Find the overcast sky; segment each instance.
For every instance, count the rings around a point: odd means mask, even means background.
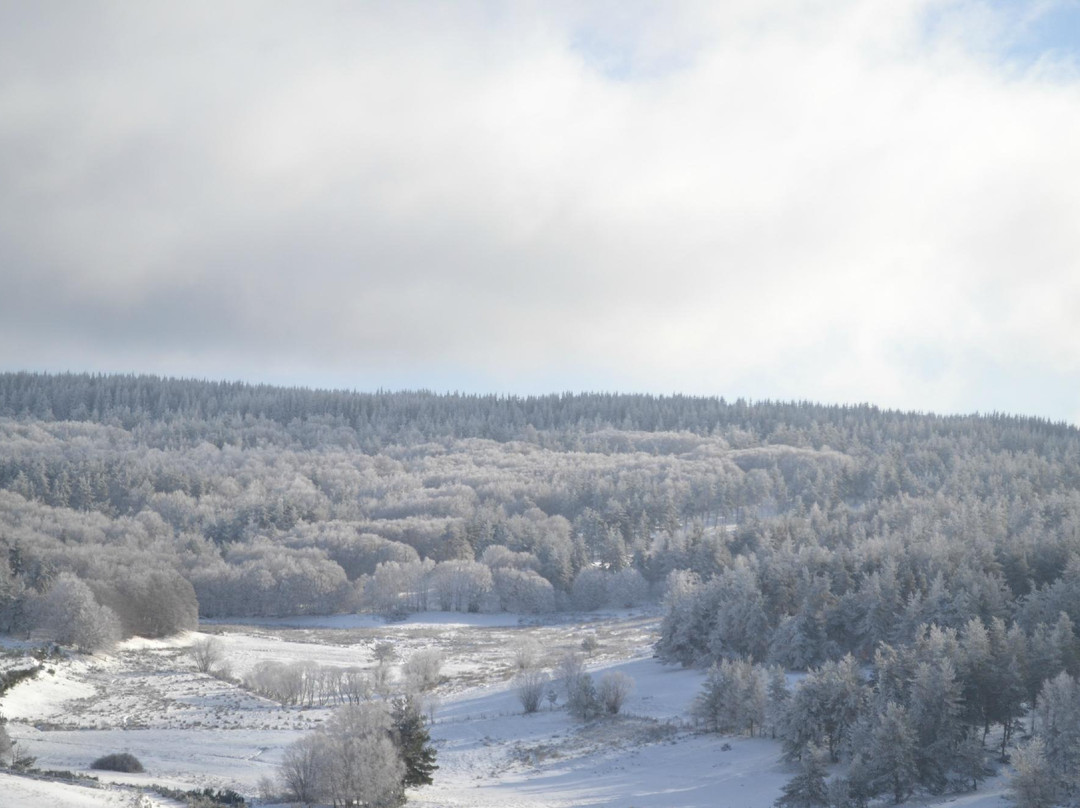
[[[0,0],[0,369],[121,371],[366,389],[382,387],[529,393],[571,390],[671,392],[854,403],[943,412],[1006,411],[1080,423],[1080,13],[1077,2],[938,0],[711,0],[702,3],[576,2],[36,2]]]

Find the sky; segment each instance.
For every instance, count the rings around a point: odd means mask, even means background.
[[[217,2],[151,3],[0,0],[0,370],[130,372],[366,390],[414,388],[522,394],[595,390],[851,403],[933,412],[1009,412],[1080,424],[1080,1],[1072,0],[728,0],[717,2]]]

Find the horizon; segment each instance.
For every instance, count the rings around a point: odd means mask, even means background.
[[[654,391],[607,389],[575,389],[522,392],[502,390],[439,389],[423,387],[366,388],[325,386],[254,380],[235,377],[214,377],[184,376],[135,371],[111,372],[72,370],[46,370],[15,368],[0,370],[0,375],[27,374],[49,376],[85,376],[101,378],[149,378],[158,380],[270,388],[280,390],[299,390],[317,393],[334,393],[364,395],[387,395],[418,394],[439,397],[465,397],[527,400],[531,398],[603,396],[666,399],[681,398],[718,401],[730,406],[739,403],[749,406],[806,406],[827,409],[870,409],[886,414],[942,419],[985,418],[1003,418],[1021,421],[1033,420],[1057,427],[1062,426],[1072,429],[1080,429],[1080,424],[1019,412],[995,411],[965,411],[947,412],[882,406],[874,401],[825,401],[802,398],[784,399],[726,395],[722,393],[689,393],[677,391]]]

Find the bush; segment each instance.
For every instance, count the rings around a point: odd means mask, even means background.
[[[190,653],[199,672],[208,673],[217,665],[223,661],[224,651],[220,640],[212,637],[207,637],[195,641],[190,648]]]
[[[632,678],[619,671],[605,673],[601,678],[596,692],[598,700],[608,714],[614,715],[619,713],[626,699],[634,688],[634,682]]]
[[[548,683],[548,678],[546,674],[533,670],[526,670],[517,677],[516,684],[517,695],[525,713],[528,714],[537,712],[544,697]]]
[[[137,773],[145,771],[139,760],[129,753],[114,753],[96,759],[91,765],[91,769],[131,773]]]
[[[233,808],[233,806],[243,807],[247,804],[242,796],[237,792],[231,789],[214,790],[207,788],[186,791],[158,785],[153,785],[148,788],[163,797],[179,802],[192,808]]]
[[[409,687],[414,690],[423,691],[432,689],[440,682],[441,668],[443,660],[442,655],[437,649],[425,649],[416,652],[403,664],[402,671]]]

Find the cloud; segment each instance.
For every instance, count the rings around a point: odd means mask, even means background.
[[[141,370],[361,386],[442,386],[525,391],[587,387],[856,401],[944,411],[1009,409],[1080,421],[1080,399],[1062,392],[1080,370],[1080,187],[1080,108],[1074,56],[1060,48],[1018,50],[1005,33],[1012,8],[957,0],[898,0],[892,3],[766,0],[722,4],[333,4],[33,5],[7,7],[0,25],[0,335],[0,366]],[[1053,12],[1038,3],[1032,21]]]

